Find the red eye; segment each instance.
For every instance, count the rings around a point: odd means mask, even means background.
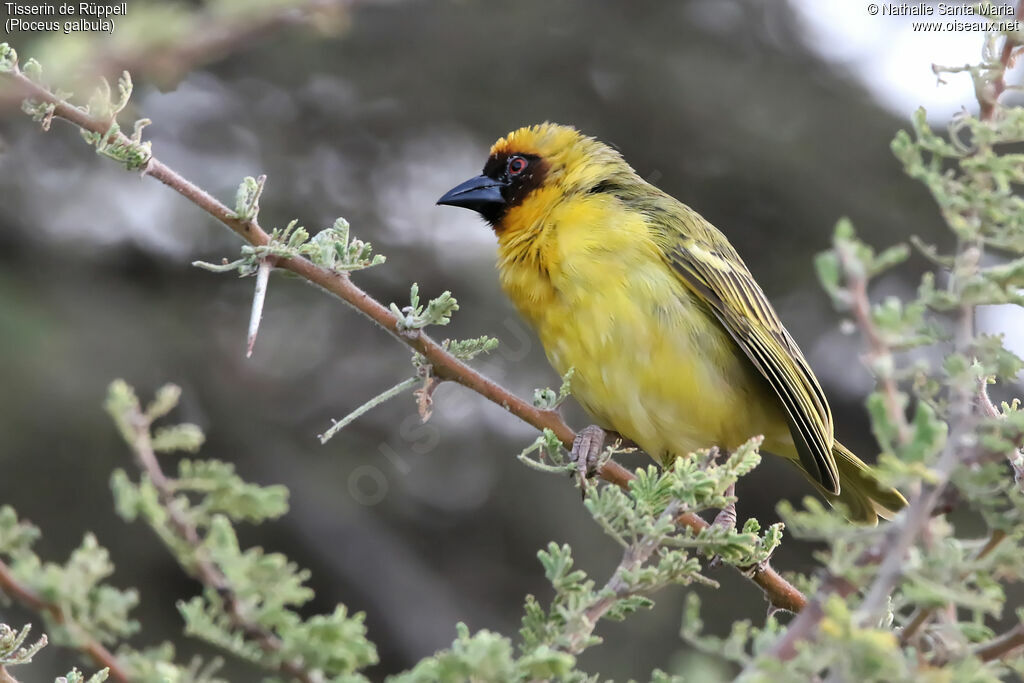
[[[509,175],[517,175],[526,169],[528,163],[526,159],[520,156],[515,156],[510,159],[508,163],[508,171]]]

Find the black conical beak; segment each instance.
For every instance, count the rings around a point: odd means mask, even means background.
[[[502,194],[504,183],[484,175],[480,175],[464,182],[453,188],[445,194],[437,201],[437,205],[447,205],[471,209],[486,216],[493,215],[507,204]]]

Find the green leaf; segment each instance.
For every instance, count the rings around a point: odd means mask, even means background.
[[[224,515],[232,520],[256,523],[281,517],[288,512],[288,489],[280,485],[262,486],[246,482],[237,475],[233,464],[215,460],[182,460],[179,464],[178,477],[173,483],[175,491],[201,494],[195,509],[203,516]]]
[[[200,449],[205,439],[203,432],[196,424],[181,424],[172,426],[159,428],[153,432],[152,443],[153,451],[165,453],[180,451],[195,453]]]

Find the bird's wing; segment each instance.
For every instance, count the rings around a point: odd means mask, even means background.
[[[721,323],[778,395],[786,411],[802,465],[825,488],[835,493],[839,492],[839,477],[832,451],[834,437],[832,416],[823,391],[799,348],[781,322],[768,300],[736,252],[721,233],[688,207],[684,207],[684,216],[672,211],[672,216],[686,221],[685,229],[671,230],[671,235],[662,235],[669,263],[689,289],[706,302]]]

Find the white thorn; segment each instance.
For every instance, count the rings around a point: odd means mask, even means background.
[[[262,259],[258,267],[256,277],[256,282],[250,319],[248,331],[246,358],[251,357],[261,321],[268,285],[270,271],[272,267],[268,259]]]

